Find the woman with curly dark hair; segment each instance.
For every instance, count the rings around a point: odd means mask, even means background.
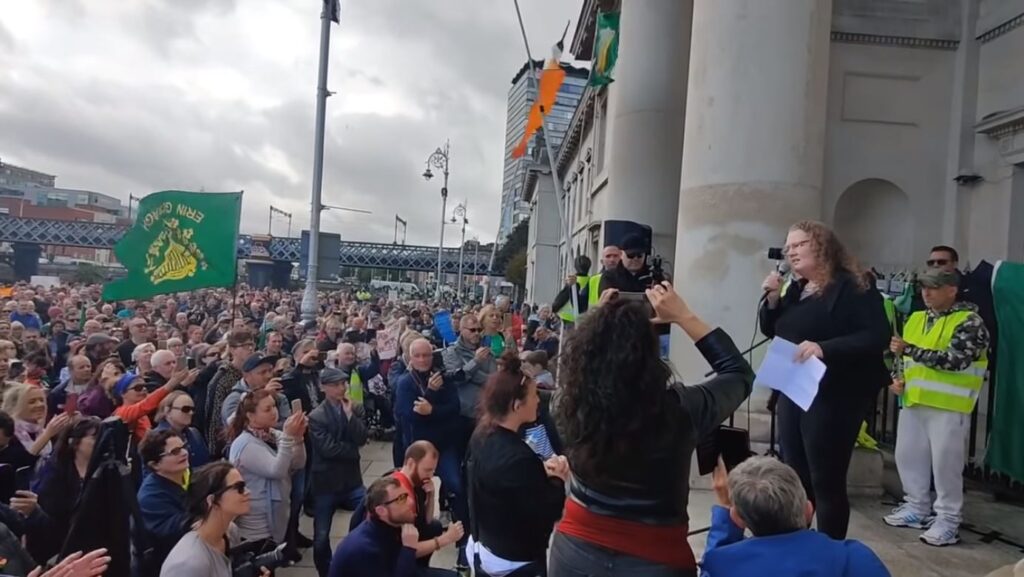
[[[815,504],[818,530],[835,539],[845,539],[850,512],[846,486],[847,472],[860,425],[879,389],[891,382],[882,357],[892,335],[880,294],[868,286],[855,261],[831,230],[819,222],[801,221],[790,227],[784,250],[796,281],[784,285],[778,273],[773,273],[764,281],[765,301],[760,311],[760,327],[765,336],[782,338],[797,345],[797,360],[802,362],[813,356],[825,363],[826,370],[814,401],[806,412],[785,395],[775,395],[782,459],[796,470],[811,502]]]
[[[687,543],[688,521],[687,511],[689,468],[696,443],[736,410],[752,389],[753,373],[729,336],[719,328],[713,330],[689,309],[667,281],[647,290],[647,297],[658,317],[652,321],[644,305],[615,298],[583,316],[566,341],[560,371],[562,392],[556,412],[572,473],[563,517],[551,545],[550,577],[596,574],[686,577],[697,576],[696,559]],[[718,375],[703,384],[688,386],[672,382],[672,371],[659,357],[659,340],[654,323],[676,323],[691,339]]]

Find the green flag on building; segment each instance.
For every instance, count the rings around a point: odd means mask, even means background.
[[[617,59],[619,40],[619,11],[609,13],[599,13],[597,18],[593,57],[590,79],[590,86],[604,86],[614,81],[613,75]]]
[[[118,260],[127,271],[127,277],[106,284],[103,294],[104,300],[142,299],[161,294],[192,291],[200,288],[233,286],[236,278],[236,255],[242,193],[220,193],[163,191],[148,195],[139,201],[136,222],[113,248]]]

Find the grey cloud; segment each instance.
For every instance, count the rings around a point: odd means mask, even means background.
[[[452,140],[452,170],[448,214],[458,201],[469,199],[471,231],[487,243],[493,239],[499,205],[505,120],[505,100],[512,76],[525,59],[511,4],[460,0],[430,3],[385,0],[344,4],[342,25],[332,28],[336,39],[348,34],[367,40],[366,49],[385,54],[385,60],[340,62],[336,56],[329,88],[343,93],[347,80],[402,93],[420,109],[416,115],[340,114],[329,99],[324,168],[324,203],[373,210],[373,215],[327,212],[323,229],[340,232],[344,238],[391,242],[394,212],[409,221],[409,243],[436,243],[440,216],[440,177],[428,183],[421,178],[425,158],[448,137]],[[12,84],[0,92],[0,156],[10,154],[37,169],[57,174],[62,186],[92,189],[120,196],[170,188],[225,190],[245,188],[243,231],[265,232],[268,204],[294,213],[293,234],[307,226],[312,163],[315,77],[268,62],[239,62],[239,68],[256,86],[284,82],[300,87],[269,108],[238,101],[206,101],[165,85],[145,85],[130,77],[98,81],[86,72],[63,74],[52,71],[53,82],[45,85]],[[174,42],[203,44],[194,37],[196,11],[228,19],[243,8],[234,1],[156,0],[147,4],[149,22],[138,28],[125,27],[125,36],[145,36],[154,51],[152,67],[198,64],[202,50],[173,50]],[[547,21],[550,0],[522,1],[535,51],[546,52],[550,34],[560,34],[566,16],[575,16],[579,4],[559,1],[559,16]],[[315,41],[296,40],[295,57],[305,66],[315,61]],[[275,150],[296,175],[284,173],[265,163],[261,154],[267,148]],[[446,230],[447,245],[455,244],[456,226]],[[284,233],[281,225],[275,222],[274,233]],[[32,66],[31,54],[21,66]]]

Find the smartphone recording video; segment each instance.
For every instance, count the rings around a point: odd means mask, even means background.
[[[615,298],[623,300],[637,302],[642,304],[647,312],[649,318],[655,318],[655,312],[648,299],[646,294],[642,292],[618,292]]]
[[[720,456],[725,464],[727,471],[731,470],[751,456],[749,434],[747,430],[722,425],[699,441],[696,449],[699,473],[703,476],[711,473],[715,468]]]

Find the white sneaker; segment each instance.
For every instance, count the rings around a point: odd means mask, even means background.
[[[888,525],[895,527],[905,527],[921,529],[926,529],[932,526],[935,519],[935,515],[921,515],[915,512],[908,503],[903,503],[889,514],[883,517],[883,521]]]
[[[960,537],[958,533],[958,526],[948,522],[937,521],[924,533],[920,536],[920,540],[926,544],[938,547],[954,545],[960,542]]]

